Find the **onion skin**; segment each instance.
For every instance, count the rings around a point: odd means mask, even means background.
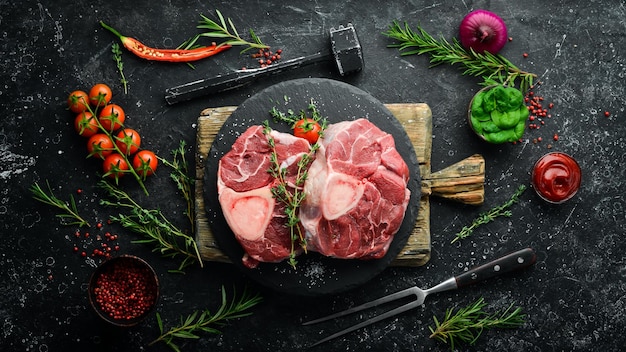
[[[459,31],[461,44],[467,49],[472,49],[478,53],[488,52],[492,54],[497,54],[504,46],[508,38],[506,25],[502,19],[494,13],[486,10],[475,10],[465,16],[460,25]]]

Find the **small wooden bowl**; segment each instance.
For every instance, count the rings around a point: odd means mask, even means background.
[[[128,327],[136,325],[152,312],[158,300],[159,294],[159,281],[154,269],[144,260],[138,257],[130,255],[123,255],[107,260],[98,266],[91,277],[88,286],[88,295],[90,304],[98,316],[110,324],[121,327]]]

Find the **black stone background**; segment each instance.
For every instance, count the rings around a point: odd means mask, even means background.
[[[539,257],[533,269],[459,290],[430,296],[423,307],[350,334],[316,350],[375,351],[447,351],[450,347],[427,337],[435,315],[441,319],[447,308],[464,306],[483,296],[491,312],[513,304],[522,306],[528,322],[519,329],[484,331],[474,346],[458,346],[462,351],[618,351],[625,343],[626,293],[624,169],[626,7],[621,0],[592,1],[316,1],[296,0],[288,2],[240,1],[15,1],[0,0],[0,101],[3,107],[0,122],[0,345],[1,351],[168,351],[166,345],[147,346],[159,334],[154,315],[135,328],[120,330],[103,325],[89,309],[85,286],[95,264],[73,253],[75,228],[60,225],[55,210],[32,199],[28,189],[35,182],[49,182],[59,198],[75,194],[80,212],[92,222],[105,221],[114,210],[98,205],[98,163],[85,159],[84,141],[73,133],[72,117],[64,102],[69,92],[103,82],[113,86],[115,99],[128,113],[127,124],[140,131],[146,146],[165,156],[183,140],[194,146],[197,116],[203,108],[237,104],[266,87],[290,78],[325,77],[349,82],[385,103],[426,102],[433,110],[433,172],[478,152],[486,158],[486,202],[480,207],[461,205],[435,198],[431,199],[432,257],[425,266],[416,268],[391,267],[363,286],[339,295],[305,299],[269,291],[247,280],[230,264],[205,263],[204,269],[193,268],[184,275],[169,274],[177,262],[161,257],[147,246],[129,243],[135,236],[110,224],[90,232],[111,231],[120,234],[121,252],[140,255],[154,265],[161,281],[162,296],[157,308],[168,327],[193,310],[217,308],[222,285],[231,295],[233,288],[261,293],[265,299],[252,315],[222,327],[222,335],[203,334],[200,340],[181,344],[183,351],[296,351],[354,321],[356,317],[305,328],[300,322],[414,285],[427,288],[459,272],[516,249],[532,245]],[[458,24],[466,13],[482,7],[502,15],[513,39],[501,53],[524,69],[537,73],[543,83],[536,92],[555,104],[551,117],[540,130],[528,130],[521,143],[498,146],[484,144],[471,134],[465,119],[466,106],[478,87],[478,79],[462,76],[459,68],[448,66],[430,68],[427,57],[399,55],[382,33],[394,19],[421,25],[433,35],[456,36]],[[284,59],[315,52],[326,45],[329,28],[350,22],[357,28],[365,54],[365,70],[351,77],[339,77],[330,65],[323,64],[263,80],[250,87],[169,107],[164,100],[164,89],[196,79],[255,64],[236,49],[195,64],[194,71],[184,64],[149,63],[124,52],[124,71],[129,81],[129,94],[123,94],[110,50],[115,38],[97,24],[101,19],[120,31],[155,47],[174,47],[193,34],[200,14],[212,16],[218,8],[243,31],[250,27],[269,44],[284,51]],[[528,184],[533,163],[548,150],[568,152],[580,162],[584,180],[578,196],[560,206],[546,204],[530,188],[512,209],[513,215],[479,228],[470,238],[450,245],[453,235],[484,211],[504,202],[520,184]],[[163,170],[146,184],[151,195],[146,198],[132,182],[122,183],[142,204],[161,209],[182,227],[186,226],[181,198]]]

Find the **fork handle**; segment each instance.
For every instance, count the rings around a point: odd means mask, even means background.
[[[470,270],[454,277],[459,288],[473,284],[493,277],[520,269],[526,268],[532,265],[536,262],[536,254],[532,248],[526,248],[509,254],[485,264],[471,269]]]

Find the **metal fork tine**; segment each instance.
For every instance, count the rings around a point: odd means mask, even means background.
[[[308,347],[313,347],[328,341],[364,327],[377,322],[412,309],[420,305],[418,301],[413,301],[384,313],[381,314],[364,321],[340,331],[333,334],[316,342]]]
[[[341,317],[363,310],[380,305],[386,303],[394,301],[401,298],[407,297],[411,295],[415,295],[415,288],[407,288],[407,289],[391,294],[385,296],[349,309],[316,319],[302,323],[302,325],[310,325],[329,320]]]

